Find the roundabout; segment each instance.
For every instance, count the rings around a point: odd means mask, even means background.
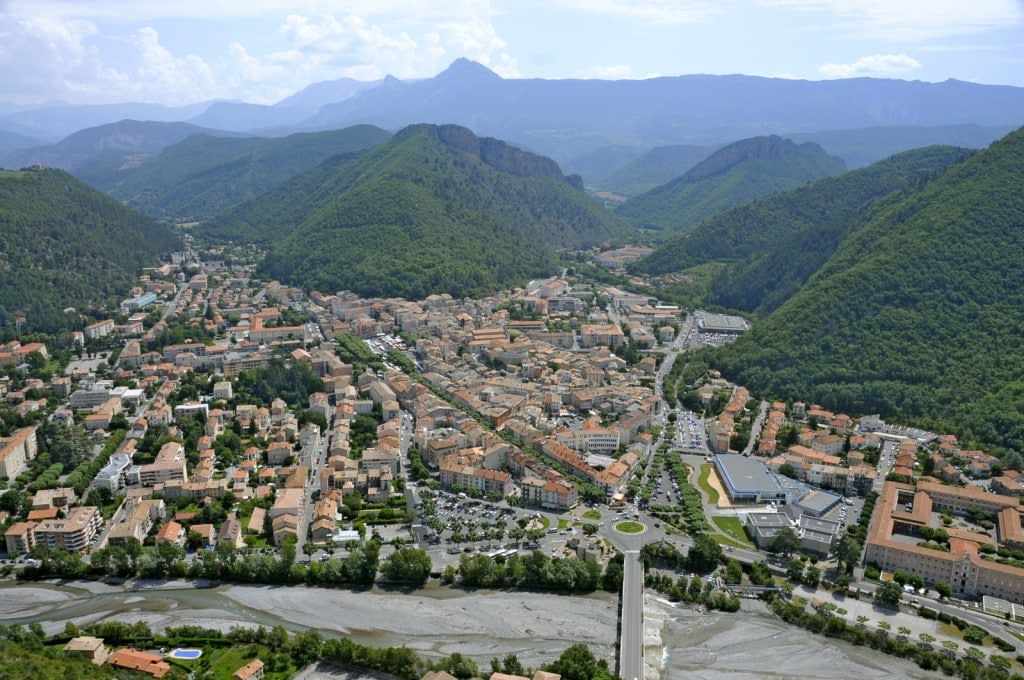
[[[632,521],[622,521],[614,525],[615,530],[624,534],[640,534],[646,531],[646,526],[640,522]]]

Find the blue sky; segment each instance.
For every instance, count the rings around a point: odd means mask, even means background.
[[[268,104],[315,81],[344,77],[370,80],[389,74],[402,78],[431,77],[460,55],[482,62],[505,77],[577,78],[636,78],[693,73],[737,73],[809,79],[872,76],[939,81],[947,78],[1024,86],[1024,0],[443,0],[0,0],[0,101],[23,106],[55,101],[86,103],[144,100],[176,105],[220,97]]]

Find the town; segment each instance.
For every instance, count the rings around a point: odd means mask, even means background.
[[[925,616],[907,629],[944,651],[948,663],[981,655],[1008,669],[1021,644],[1016,622],[1024,605],[1024,487],[1019,456],[1008,460],[961,447],[956,437],[886,423],[877,416],[834,413],[814,404],[760,400],[711,369],[689,364],[690,350],[730,342],[750,328],[745,319],[666,304],[625,284],[602,284],[572,270],[483,300],[434,295],[420,301],[304,291],[256,277],[253,248],[189,249],[146,271],[117,310],[104,317],[82,314],[81,330],[44,343],[31,332],[31,317],[19,319],[20,336],[1,345],[0,525],[5,539],[4,575],[16,577],[182,578],[321,585],[428,582],[484,587],[533,586],[565,591],[622,590],[623,626],[619,664],[622,678],[643,675],[643,614],[643,587],[695,601],[673,576],[688,573],[704,606],[735,611],[739,598],[779,592],[788,608],[805,599],[816,612],[829,611],[827,591],[850,593],[851,620],[889,625],[869,604],[872,598]],[[162,657],[130,648],[111,653],[99,637],[75,636],[66,651],[161,677],[172,670]],[[641,253],[628,249],[600,254],[599,265],[614,270]],[[262,661],[251,658],[233,677],[262,678]],[[633,557],[646,568],[629,597]],[[927,616],[965,623],[939,630]],[[524,677],[496,671],[492,678]]]

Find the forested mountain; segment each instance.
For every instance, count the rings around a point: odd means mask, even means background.
[[[812,143],[798,145],[775,135],[742,140],[719,149],[676,179],[629,200],[618,208],[619,214],[633,222],[636,227],[660,231],[682,232],[717,214],[760,197],[795,187],[812,180],[840,173],[845,169],[842,161],[827,155],[821,147]]]
[[[952,430],[987,444],[1024,450],[1024,384],[1019,377],[1024,362],[1024,170],[1024,128],[954,166],[928,184],[881,206],[867,223],[851,235],[805,286],[733,345],[710,353],[709,360],[724,373],[766,396],[799,398],[848,412],[881,414]]]
[[[84,129],[74,133],[54,144],[19,150],[0,160],[7,168],[16,169],[36,164],[63,169],[85,175],[107,173],[131,167],[168,146],[197,133],[228,134],[202,128],[188,123],[123,120],[115,123]]]
[[[87,168],[78,173],[81,178],[146,214],[170,220],[203,220],[259,195],[290,178],[314,167],[331,156],[359,151],[381,143],[390,137],[389,133],[373,126],[363,125],[335,131],[297,134],[281,138],[241,138],[195,135],[164,149],[157,155],[133,167],[111,169]]]
[[[416,299],[437,291],[463,295],[487,292],[556,270],[554,248],[595,244],[623,233],[626,226],[583,193],[579,177],[564,176],[555,162],[454,126],[415,125],[401,131],[389,141],[354,158],[334,158],[209,223],[202,232],[212,237],[270,244],[265,270],[274,277],[308,287],[331,291],[345,288],[368,295],[400,295]]]
[[[629,196],[644,193],[683,175],[712,152],[709,147],[690,145],[671,145],[653,148],[614,172],[595,182],[596,187]]]
[[[827,261],[846,238],[873,217],[893,195],[903,191],[918,190],[924,183],[970,155],[972,151],[951,147],[929,147],[896,155],[866,168],[819,180],[807,185],[749,203],[716,216],[662,246],[648,257],[634,265],[634,271],[652,274],[666,274],[714,263],[719,265],[706,290],[692,292],[696,302],[766,314],[787,300]]]
[[[1012,131],[1017,125],[988,126],[961,124],[962,125],[873,127],[844,130],[826,130],[810,133],[796,133],[785,136],[797,142],[814,142],[820,145],[830,154],[842,158],[850,168],[860,168],[903,151],[935,145],[953,146],[976,149],[983,148]]]
[[[69,306],[84,309],[125,297],[141,267],[157,260],[159,256],[180,247],[179,239],[167,228],[124,207],[113,199],[85,185],[64,171],[53,169],[31,169],[23,171],[0,171],[0,324],[10,323],[16,312],[24,313],[31,328],[37,330],[53,330],[65,327],[68,322],[61,310]]]

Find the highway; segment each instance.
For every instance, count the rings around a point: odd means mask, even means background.
[[[625,553],[622,597],[621,632],[619,651],[619,676],[624,680],[642,680],[644,676],[644,654],[643,645],[644,637],[643,614],[644,592],[644,570],[639,551],[632,550]]]

